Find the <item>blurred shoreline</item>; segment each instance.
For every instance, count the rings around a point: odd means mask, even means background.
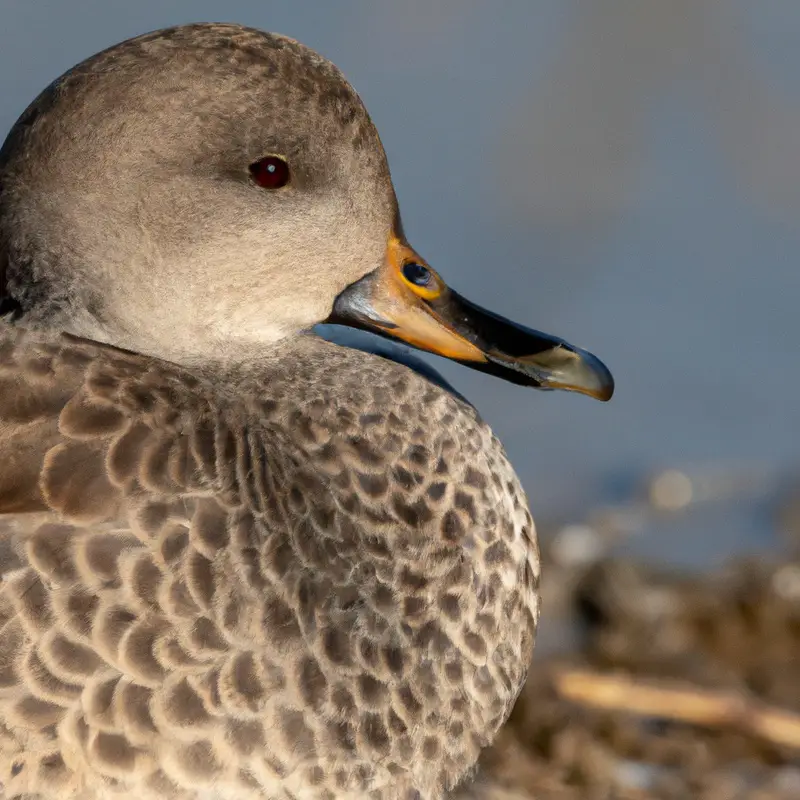
[[[645,478],[627,503],[595,509],[580,522],[543,526],[543,622],[529,679],[500,738],[486,754],[477,781],[457,795],[465,800],[574,800],[614,798],[636,800],[788,800],[800,796],[800,485],[795,476],[736,465],[690,470],[667,469]],[[768,551],[735,557],[722,550],[713,569],[669,567],[625,554],[632,539],[662,536],[706,504],[757,504],[771,521],[776,544]],[[720,540],[711,529],[705,535]]]

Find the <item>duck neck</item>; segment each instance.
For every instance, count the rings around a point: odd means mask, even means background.
[[[412,551],[461,551],[460,533],[475,524],[475,489],[486,488],[482,448],[496,448],[496,441],[472,407],[407,367],[382,357],[335,345],[313,336],[300,336],[245,371],[226,375],[225,392],[235,391],[237,400],[231,407],[231,424],[240,426],[239,442],[250,439],[249,450],[263,450],[267,473],[275,473],[280,463],[284,494],[313,516],[313,503],[332,503],[355,524],[350,533],[375,543],[380,530],[390,548]],[[476,486],[457,487],[466,475]],[[447,514],[447,507],[457,501],[462,508]],[[261,468],[251,468],[248,474],[257,479]],[[244,419],[239,418],[242,401],[246,410]],[[317,535],[325,537],[324,524]],[[281,496],[280,486],[272,493]],[[341,537],[339,529],[331,535]]]

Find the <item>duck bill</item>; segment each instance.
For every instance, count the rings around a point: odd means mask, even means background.
[[[401,270],[389,263],[349,286],[337,297],[329,322],[367,330],[458,362],[472,368],[520,385],[577,392],[604,401],[611,399],[615,387],[611,373],[597,357],[556,337],[531,329],[508,320],[471,302],[450,289],[432,272],[433,286],[419,287],[409,284]],[[414,261],[405,263],[421,264],[421,260],[414,253]]]

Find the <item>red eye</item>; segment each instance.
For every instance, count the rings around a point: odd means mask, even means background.
[[[275,189],[283,187],[288,183],[290,176],[289,166],[285,160],[277,156],[267,156],[254,163],[249,168],[254,180],[259,186],[269,189]]]

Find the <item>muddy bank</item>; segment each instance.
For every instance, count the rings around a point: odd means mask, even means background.
[[[741,559],[711,573],[689,576],[610,557],[580,566],[557,564],[550,557],[545,588],[545,612],[569,622],[571,647],[539,656],[508,725],[483,762],[480,780],[466,796],[496,799],[585,800],[612,798],[697,798],[701,800],[788,800],[800,797],[800,559]]]

